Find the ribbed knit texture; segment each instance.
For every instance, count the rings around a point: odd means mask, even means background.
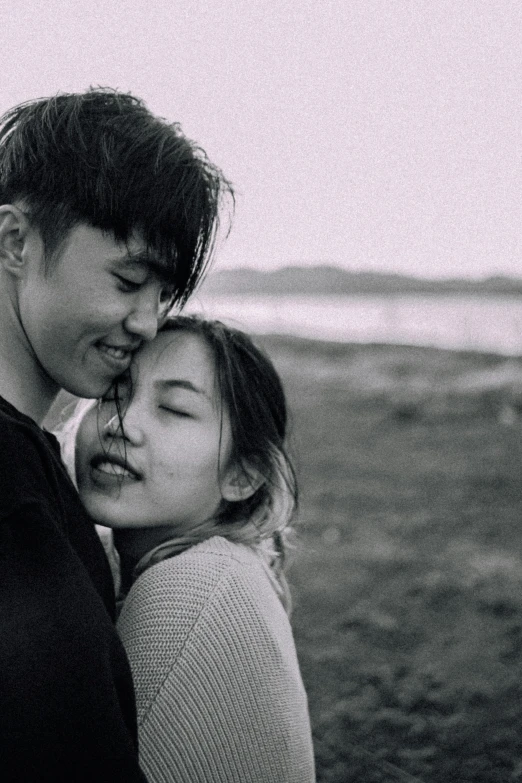
[[[126,600],[118,625],[133,671],[137,702],[141,763],[150,783],[312,783],[315,778],[308,709],[289,621],[259,557],[247,547],[215,537],[148,569],[134,584]]]

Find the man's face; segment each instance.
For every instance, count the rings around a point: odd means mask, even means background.
[[[26,273],[20,284],[18,299],[19,317],[35,358],[46,374],[60,387],[80,397],[98,397],[105,393],[114,379],[128,368],[133,351],[144,341],[154,337],[170,303],[170,290],[151,269],[145,258],[143,241],[137,236],[127,244],[117,243],[113,236],[81,223],[71,230],[50,272],[44,273],[42,253],[34,253],[28,260]]]

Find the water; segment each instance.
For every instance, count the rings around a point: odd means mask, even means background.
[[[292,296],[238,295],[232,296],[196,296],[186,310],[192,312],[200,312],[210,317],[216,317],[253,333],[281,333],[317,339],[346,342],[410,344],[455,349],[490,351],[507,355],[522,355],[522,299],[514,297],[494,297],[451,295],[357,296],[318,296],[298,295]]]

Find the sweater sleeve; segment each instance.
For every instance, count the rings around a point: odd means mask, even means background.
[[[212,568],[199,567],[197,584],[189,560],[172,565],[176,559],[158,565],[142,576],[120,619],[120,629],[133,670],[137,695],[141,763],[151,783],[241,783],[310,783],[315,778],[308,708],[288,619],[265,574],[232,559],[206,555],[216,561]]]

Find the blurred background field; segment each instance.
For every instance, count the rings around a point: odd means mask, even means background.
[[[295,601],[293,626],[311,711],[319,782],[338,783],[422,780],[430,783],[522,781],[522,480],[522,359],[490,354],[417,347],[322,342],[287,336],[265,336],[257,338],[274,360],[285,381],[293,417],[293,441],[301,487],[300,540],[290,572]]]

